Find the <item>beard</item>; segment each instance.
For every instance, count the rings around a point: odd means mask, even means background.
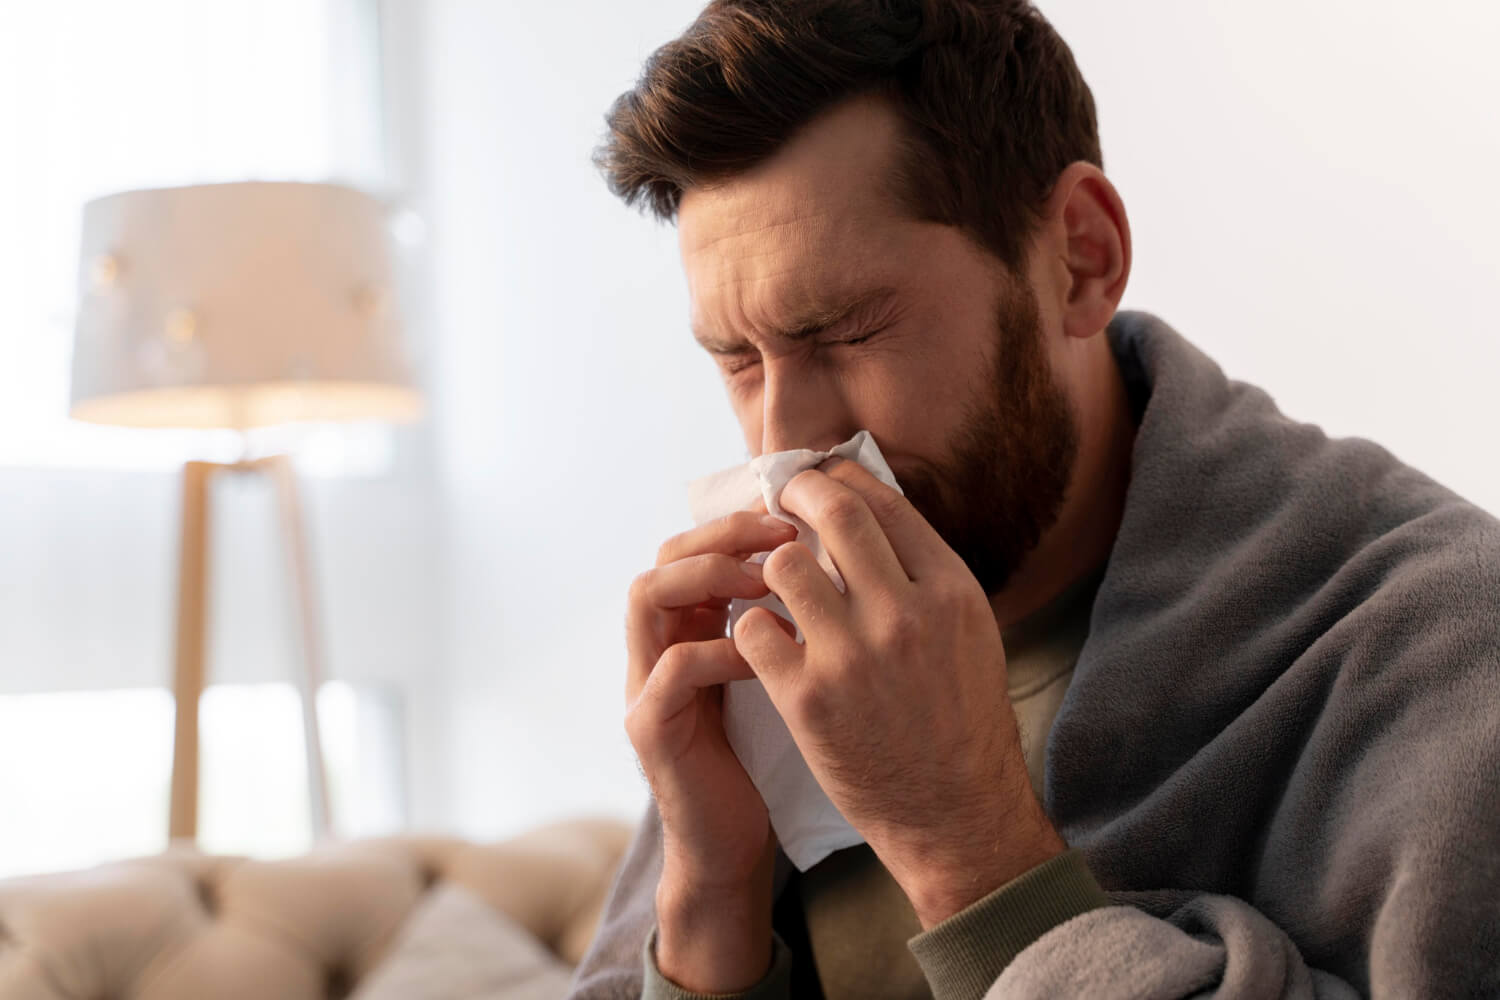
[[[1011,279],[998,304],[996,332],[981,389],[965,407],[963,421],[942,459],[895,473],[907,498],[965,563],[989,596],[998,595],[1059,515],[1077,456],[1079,432],[1068,398],[1054,376],[1046,355],[1039,306],[1034,291],[1024,279]]]

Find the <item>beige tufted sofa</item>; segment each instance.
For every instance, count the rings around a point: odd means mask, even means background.
[[[632,830],[614,820],[575,820],[546,827],[498,844],[479,845],[451,838],[407,836],[338,843],[289,860],[259,861],[206,855],[180,845],[156,856],[114,863],[83,871],[0,881],[0,1000],[262,1000],[325,1000],[345,996],[385,955],[402,924],[424,894],[443,880],[464,886],[526,928],[570,966],[577,963],[587,946]]]

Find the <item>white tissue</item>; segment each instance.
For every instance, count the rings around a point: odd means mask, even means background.
[[[729,742],[768,807],[770,821],[785,854],[803,872],[835,851],[862,843],[864,839],[851,827],[818,784],[759,680],[729,682],[724,695],[724,724]],[[846,586],[813,530],[779,505],[781,490],[795,475],[834,456],[857,462],[885,484],[900,492],[900,488],[869,432],[863,430],[829,451],[795,450],[762,455],[747,463],[697,480],[688,487],[693,520],[698,524],[753,506],[756,499],[764,499],[768,511],[798,528],[797,540],[808,546],[842,594]],[[750,607],[763,606],[794,624],[792,616],[774,594],[757,601],[734,600],[730,605],[729,630]],[[768,553],[758,553],[751,560],[763,562]],[[795,640],[804,641],[798,627]]]

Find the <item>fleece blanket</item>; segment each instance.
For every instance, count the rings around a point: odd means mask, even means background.
[[[1058,925],[1019,954],[986,997],[1500,997],[1500,522],[1366,440],[1336,439],[1281,414],[1265,392],[1235,380],[1158,318],[1121,312],[1107,331],[1139,421],[1125,512],[1091,615],[1090,632],[1048,741],[1044,805],[1116,904]],[[643,945],[654,924],[653,897],[661,863],[659,817],[649,808],[607,904],[597,939],[575,974],[572,996],[589,1000],[641,996]],[[792,870],[778,857],[778,892]]]

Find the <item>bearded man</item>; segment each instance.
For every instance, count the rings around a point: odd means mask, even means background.
[[[1369,442],[1337,439],[1281,415],[1264,392],[1237,382],[1156,317],[1117,311],[1131,268],[1131,234],[1123,202],[1103,171],[1093,99],[1064,42],[1023,0],[714,0],[683,36],[659,49],[610,113],[599,161],[616,193],[678,226],[697,342],[715,357],[751,455],[831,447],[867,429],[903,492],[838,459],[792,477],[779,503],[816,532],[843,579],[842,590],[765,505],[708,522],[669,540],[629,593],[626,726],[653,798],[574,984],[574,997],[1386,997],[1500,995],[1500,523]],[[863,842],[796,871],[779,845],[763,799],[724,736],[723,684],[760,681],[818,783]],[[730,600],[779,597],[796,622],[756,608],[727,628]]]

